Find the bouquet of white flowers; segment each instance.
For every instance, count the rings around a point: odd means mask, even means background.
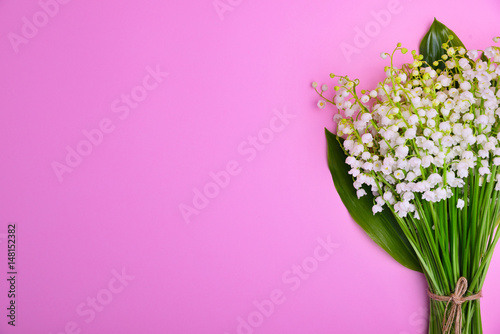
[[[337,136],[327,131],[329,165],[335,185],[344,203],[352,216],[380,246],[406,267],[423,272],[429,285],[430,306],[429,333],[482,333],[480,306],[481,291],[494,250],[500,236],[497,230],[500,213],[500,48],[493,45],[482,50],[467,50],[453,32],[435,20],[420,46],[420,54],[412,50],[413,62],[396,67],[393,59],[398,52],[405,54],[409,51],[399,43],[392,53],[381,53],[382,58],[390,60],[390,65],[385,67],[386,78],[372,90],[359,90],[359,80],[353,80],[346,76],[330,75],[337,83],[334,96],[327,96],[328,87],[314,82],[313,87],[321,97],[318,106],[323,109],[328,102],[336,107]]]

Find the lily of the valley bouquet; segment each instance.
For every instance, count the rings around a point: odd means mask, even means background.
[[[420,54],[412,50],[413,62],[399,66],[395,66],[395,56],[409,52],[399,44],[391,54],[385,53],[381,55],[389,64],[385,67],[386,78],[372,90],[360,90],[358,81],[345,76],[329,75],[337,82],[331,95],[326,85],[312,84],[322,99],[317,104],[322,109],[330,102],[337,111],[333,119],[337,124],[336,135],[326,131],[328,146],[328,162],[335,185],[341,198],[354,220],[367,232],[369,236],[404,266],[423,273],[428,283],[430,302],[429,333],[482,333],[480,306],[481,291],[494,250],[500,236],[497,229],[500,213],[500,48],[494,45],[481,50],[467,50],[455,34],[436,19],[420,45]]]

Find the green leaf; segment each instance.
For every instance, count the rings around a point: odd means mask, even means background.
[[[443,24],[435,19],[431,26],[429,30],[422,40],[421,42],[419,51],[423,58],[429,65],[435,69],[440,68],[442,71],[445,67],[444,63],[441,61],[438,66],[433,66],[433,61],[440,60],[442,55],[445,54],[445,50],[443,49],[442,44],[448,41],[450,36],[453,36],[453,39],[447,45],[457,47],[461,46],[465,48],[464,44],[460,40],[454,32],[449,29]]]
[[[328,163],[332,176],[334,184],[340,197],[354,221],[361,226],[370,237],[397,261],[404,266],[410,269],[421,272],[422,270],[416,255],[398,224],[391,211],[385,207],[383,212],[373,215],[372,210],[374,198],[369,190],[365,196],[358,199],[351,175],[348,174],[349,166],[345,163],[346,155],[341,146],[342,139],[325,129],[328,148]]]

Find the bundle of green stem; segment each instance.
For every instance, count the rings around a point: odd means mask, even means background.
[[[395,215],[404,232],[414,249],[419,259],[428,283],[430,292],[442,296],[448,296],[453,292],[460,277],[465,277],[468,282],[468,291],[464,296],[469,296],[479,293],[482,289],[495,247],[500,236],[497,232],[498,220],[500,216],[500,210],[499,191],[494,189],[494,182],[481,182],[481,177],[477,168],[470,173],[462,189],[455,189],[451,198],[435,203],[419,199],[415,201],[420,213],[421,220],[410,218],[400,218]],[[480,308],[480,299],[465,302],[462,307],[462,323],[461,333],[468,334],[475,334],[482,333],[482,328]],[[429,333],[435,334],[443,332],[443,321],[449,315],[444,313],[446,308],[451,309],[449,304],[431,299],[431,311],[429,327]],[[461,210],[457,210],[457,203],[459,199],[463,199],[470,204]],[[492,169],[492,178],[496,178],[496,168]]]

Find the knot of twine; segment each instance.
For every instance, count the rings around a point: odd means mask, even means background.
[[[462,304],[468,301],[476,300],[482,297],[482,291],[480,291],[476,294],[470,296],[464,297],[464,295],[467,291],[468,287],[468,283],[466,277],[460,277],[456,285],[454,293],[449,296],[443,296],[437,295],[433,293],[428,290],[429,297],[437,301],[443,301],[447,302],[444,314],[443,321],[443,333],[445,334],[449,333],[451,329],[454,321],[455,323],[455,334],[460,334],[462,325]],[[446,315],[449,305],[452,301],[452,305],[448,317]]]

